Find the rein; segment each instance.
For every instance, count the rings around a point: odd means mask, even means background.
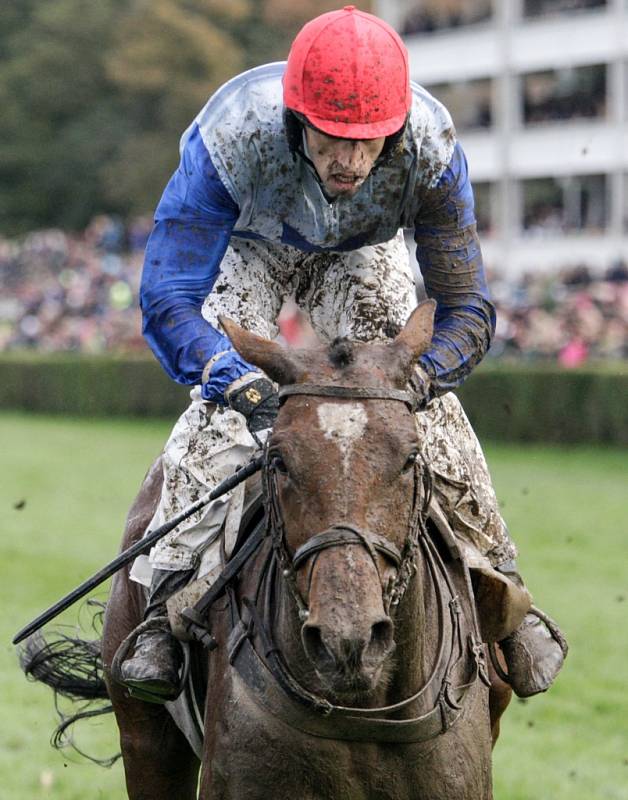
[[[228,640],[229,659],[261,706],[293,727],[318,737],[351,741],[417,742],[434,738],[451,728],[462,713],[465,696],[479,678],[488,685],[483,649],[474,611],[466,647],[461,627],[462,608],[454,586],[439,552],[428,534],[426,524],[431,496],[431,477],[426,463],[415,462],[413,499],[407,534],[402,550],[384,537],[345,523],[338,523],[312,537],[292,554],[289,550],[277,487],[277,470],[266,446],[262,476],[266,508],[266,536],[270,539],[271,547],[259,579],[255,603],[244,597],[247,621],[240,614],[233,590],[229,591],[232,616],[232,630]],[[296,572],[314,555],[325,549],[359,544],[367,550],[381,579],[378,552],[393,564],[396,574],[382,590],[386,612],[399,605],[417,568],[416,559],[421,549],[434,588],[438,610],[439,639],[435,661],[425,684],[411,696],[395,704],[376,708],[358,708],[336,705],[303,687],[290,671],[279,648],[275,645],[269,620],[273,617],[276,580],[283,578],[296,605],[301,623],[309,617],[309,609],[297,586]],[[416,398],[408,392],[375,388],[362,388],[309,384],[282,386],[280,400],[297,395],[402,401],[412,413],[416,407]],[[467,654],[473,665],[468,683],[453,687],[453,672]],[[415,713],[431,688],[436,692],[436,701],[430,710],[409,718],[395,719],[399,713]],[[252,641],[257,632],[263,653],[258,653]],[[470,582],[466,566],[462,564],[468,590]],[[262,597],[262,612],[257,605]],[[441,686],[434,690],[438,679]]]

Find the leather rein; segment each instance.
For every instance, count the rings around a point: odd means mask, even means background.
[[[251,691],[258,704],[293,727],[318,737],[340,740],[408,743],[426,741],[444,733],[453,726],[463,711],[465,697],[479,678],[488,686],[485,660],[467,567],[461,562],[471,606],[470,632],[465,643],[461,623],[463,609],[451,578],[438,550],[428,533],[426,524],[431,496],[431,473],[424,462],[415,461],[413,499],[407,534],[401,550],[384,537],[345,523],[338,523],[313,536],[292,554],[288,546],[277,486],[277,464],[266,446],[262,477],[266,509],[265,536],[271,543],[253,601],[243,597],[241,614],[233,588],[228,588],[233,626],[228,641],[229,660]],[[304,622],[309,614],[308,606],[297,585],[297,571],[324,549],[358,544],[367,550],[380,577],[386,613],[399,605],[417,568],[417,553],[422,553],[436,596],[439,636],[435,659],[426,682],[418,691],[400,702],[387,706],[368,708],[334,705],[325,698],[303,687],[289,669],[278,646],[274,643],[272,619],[277,607],[278,581],[284,581],[296,605],[300,621]],[[310,384],[287,385],[280,389],[280,400],[293,395],[340,398],[393,400],[404,403],[412,413],[417,409],[414,394],[393,389],[363,388]],[[458,664],[469,656],[472,663],[471,675],[465,684],[454,686],[453,676]],[[383,585],[377,555],[382,554],[394,567],[396,573],[387,585]],[[436,699],[429,711],[423,710],[430,697]],[[255,633],[262,652],[254,645]]]

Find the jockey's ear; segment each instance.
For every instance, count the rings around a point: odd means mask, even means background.
[[[270,378],[280,385],[290,384],[296,382],[300,371],[296,362],[291,356],[289,351],[276,342],[264,338],[246,330],[230,319],[222,315],[218,316],[219,321],[235,348],[245,360],[264,371]]]

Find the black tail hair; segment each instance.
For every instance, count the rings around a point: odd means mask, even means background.
[[[84,753],[76,744],[72,735],[72,727],[76,721],[108,714],[113,711],[104,681],[100,638],[91,640],[69,635],[57,629],[48,640],[39,631],[28,638],[19,650],[20,666],[29,679],[43,683],[54,691],[55,707],[60,721],[51,738],[51,744],[56,749],[72,748],[81,755],[102,766],[112,766],[120,757],[120,753],[108,758],[100,759]],[[94,628],[101,622],[105,604],[92,600],[88,604],[93,615],[92,624]],[[65,698],[78,705],[78,709],[67,715],[60,707],[59,698]]]

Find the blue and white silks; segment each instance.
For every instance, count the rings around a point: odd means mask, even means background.
[[[391,240],[400,228],[414,229],[418,259],[428,296],[437,299],[436,325],[431,347],[418,361],[431,379],[431,393],[437,396],[458,386],[487,351],[495,325],[475,225],[473,195],[463,151],[456,141],[452,121],[446,109],[419,86],[412,83],[413,103],[403,143],[377,165],[354,197],[328,201],[308,163],[290,152],[284,130],[281,79],[285,65],[278,63],[259,67],[235,77],[214,94],[181,139],[181,161],[165,190],[155,214],[155,226],[147,246],[141,289],[145,337],[169,376],[181,384],[201,384],[205,365],[214,358],[209,377],[201,389],[205,399],[224,404],[224,391],[233,381],[254,369],[233,350],[228,339],[205,320],[200,311],[220,272],[221,262],[232,237],[255,238],[288,245],[307,252],[346,251]]]

